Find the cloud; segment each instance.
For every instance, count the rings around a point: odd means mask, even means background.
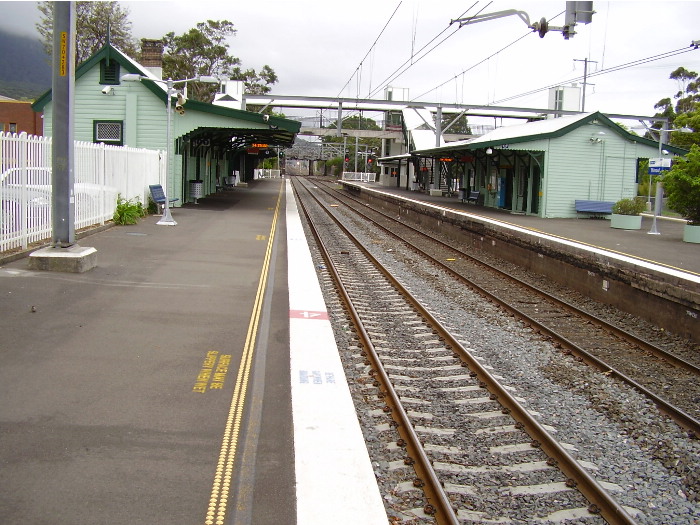
[[[555,31],[542,38],[529,30],[520,18],[513,16],[456,29],[449,21],[460,16],[471,3],[418,0],[331,2],[324,0],[269,0],[265,2],[192,1],[120,2],[129,9],[135,38],[158,38],[170,31],[181,34],[205,19],[232,21],[239,32],[229,42],[232,54],[240,58],[244,67],[261,68],[266,63],[276,71],[280,80],[273,90],[275,94],[360,97],[381,94],[386,84],[409,88],[412,98],[425,93],[423,100],[485,105],[505,98],[510,106],[545,107],[548,99],[546,89],[525,97],[511,97],[554,84],[567,82],[583,75],[583,59],[589,59],[589,73],[677,49],[689,50],[678,56],[590,78],[585,109],[616,113],[651,115],[655,102],[676,92],[675,82],[668,80],[668,74],[679,66],[700,71],[700,51],[690,51],[690,42],[700,38],[693,21],[700,19],[700,2],[636,2],[628,1],[594,2],[595,15],[590,25],[577,25],[577,34],[568,41]],[[34,2],[2,2],[4,24],[33,33],[38,14]],[[551,25],[562,25],[565,1],[522,1],[515,4],[533,21],[548,17]],[[515,7],[511,1],[478,1],[468,14],[491,13]],[[397,77],[405,61],[410,67]]]

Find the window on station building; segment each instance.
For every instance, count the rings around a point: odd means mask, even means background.
[[[98,143],[102,143],[110,145],[123,145],[123,121],[93,121],[93,142]]]
[[[9,123],[8,132],[13,133],[17,133],[18,129],[17,123]]]

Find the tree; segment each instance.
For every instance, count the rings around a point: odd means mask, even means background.
[[[342,120],[342,128],[350,130],[365,130],[380,131],[381,127],[372,119],[364,117],[360,114],[351,116]],[[381,139],[377,138],[359,138],[358,143],[360,153],[372,152],[375,159],[381,151]],[[346,147],[346,153],[350,159],[350,169],[354,168],[355,148],[355,142],[354,138],[349,138],[345,141]],[[341,144],[345,143],[342,137],[324,137],[322,142],[333,144]],[[358,156],[358,170],[365,171],[364,167],[367,159],[366,155]],[[337,121],[334,121],[326,128],[333,129],[337,128]],[[370,171],[377,171],[376,159],[374,165]]]
[[[239,68],[234,68],[231,78],[235,80],[243,80],[245,85],[245,92],[258,95],[269,93],[271,89],[271,85],[278,82],[278,78],[275,72],[268,65],[264,65],[258,74],[254,69],[248,69],[243,71]]]
[[[165,46],[163,61],[164,78],[183,79],[206,75],[245,81],[247,93],[266,94],[278,80],[274,70],[265,64],[259,74],[253,69],[242,70],[240,59],[229,54],[228,38],[235,35],[237,31],[232,23],[226,20],[218,21],[209,20],[204,22],[197,23],[196,27],[179,36],[170,31],[163,39]],[[205,102],[211,102],[217,86],[194,82],[188,88],[188,97]]]
[[[668,204],[669,208],[679,213],[693,225],[700,225],[700,146],[693,144],[687,157],[676,160],[670,171],[664,177],[663,183],[665,192],[668,196]]]
[[[130,57],[135,57],[137,46],[131,35],[131,23],[128,19],[129,13],[128,9],[123,9],[118,2],[104,1],[78,1],[76,5],[76,64],[78,65],[86,60],[103,46],[108,40],[108,34],[111,43]],[[38,3],[38,8],[42,15],[36,27],[40,35],[43,46],[48,55],[52,56],[53,44],[53,4],[56,2],[44,1]]]
[[[467,115],[460,115],[455,122],[445,131],[445,127],[451,124],[455,119],[455,114],[442,114],[441,127],[444,133],[451,134],[464,134],[471,135],[471,130],[468,121]]]
[[[700,102],[694,102],[689,110],[678,115],[674,120],[673,124],[676,129],[684,129],[684,131],[671,132],[671,143],[677,146],[689,149],[692,144],[700,144]]]
[[[670,144],[688,149],[693,144],[700,144],[700,77],[697,72],[688,70],[681,66],[670,73],[669,78],[677,81],[679,89],[673,97],[667,97],[657,102],[654,107],[657,111],[655,117],[665,117],[669,119],[669,124],[671,129],[687,128],[693,132],[671,132]],[[660,123],[653,127],[661,129]],[[656,137],[647,136],[650,138],[656,140]]]

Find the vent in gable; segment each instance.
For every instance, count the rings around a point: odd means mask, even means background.
[[[114,85],[118,85],[120,82],[120,65],[117,61],[113,60],[107,61],[106,59],[101,62],[101,84]]]

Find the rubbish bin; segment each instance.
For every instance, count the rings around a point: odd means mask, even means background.
[[[458,193],[459,199],[462,201],[466,201],[467,197],[467,189],[465,188],[459,188]]]
[[[189,183],[190,196],[194,201],[195,204],[197,204],[197,200],[203,196],[203,181],[197,180],[190,180]]]

